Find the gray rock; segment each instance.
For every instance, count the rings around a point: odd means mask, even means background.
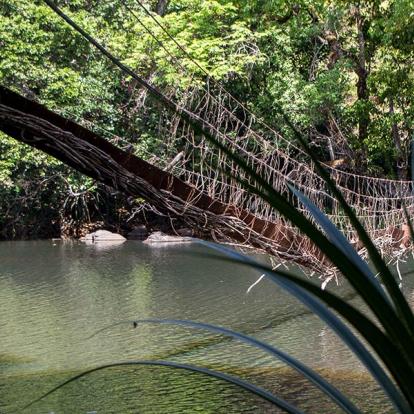
[[[143,242],[148,244],[169,243],[186,243],[194,241],[191,237],[173,236],[160,232],[154,232]]]
[[[189,228],[182,228],[178,230],[177,231],[178,235],[184,237],[193,237],[194,235],[193,230]]]
[[[91,243],[106,242],[123,242],[127,239],[126,238],[119,234],[110,232],[111,231],[103,230],[98,230],[98,231],[88,234],[84,237],[80,239],[82,241]]]

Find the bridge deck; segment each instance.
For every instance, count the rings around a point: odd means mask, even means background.
[[[44,106],[28,99],[0,85],[0,130],[19,141],[29,145],[53,156],[69,166],[94,179],[134,197],[141,197],[155,206],[161,211],[169,215],[181,217],[207,237],[218,234],[228,240],[246,244],[273,253],[292,258],[304,242],[303,238],[290,232],[281,222],[274,223],[256,217],[250,212],[214,199],[189,184],[134,155],[120,149],[90,130],[49,110]],[[248,232],[237,231],[237,221],[243,223]],[[303,264],[307,264],[305,260],[295,257]]]

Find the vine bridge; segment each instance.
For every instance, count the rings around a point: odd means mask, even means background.
[[[182,218],[203,237],[256,248],[267,252],[283,260],[293,260],[312,269],[325,264],[322,256],[314,246],[254,192],[248,191],[241,181],[255,185],[239,165],[205,136],[209,135],[243,160],[277,190],[287,195],[297,207],[302,208],[289,194],[287,184],[291,184],[303,193],[332,220],[364,256],[364,252],[351,225],[306,153],[297,145],[263,122],[219,84],[207,77],[204,83],[197,82],[185,93],[178,97],[169,85],[163,85],[153,73],[148,76],[139,76],[67,16],[49,0],[44,0],[47,4],[101,53],[103,59],[109,59],[130,85],[133,80],[137,111],[157,110],[159,115],[158,129],[159,143],[156,154],[141,150],[139,157],[120,148],[121,138],[109,134],[87,121],[74,117],[62,116],[4,87],[0,87],[0,129],[14,138],[48,153],[81,172],[129,195],[142,197],[161,214]],[[332,178],[383,254],[391,259],[399,258],[408,248],[404,205],[411,215],[414,205],[412,181],[394,180],[357,175],[325,165]],[[191,76],[180,63],[180,57],[168,53],[175,77]],[[191,58],[177,42],[183,56]]]

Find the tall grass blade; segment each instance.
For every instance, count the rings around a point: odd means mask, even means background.
[[[50,0],[43,0],[48,6],[93,45],[115,65],[133,78],[141,85],[146,88],[151,95],[165,106],[175,112],[193,128],[196,133],[202,134],[217,147],[221,149],[257,182],[258,186],[266,190],[260,195],[314,241],[337,267],[341,271],[348,276],[351,282],[367,303],[370,308],[375,312],[378,318],[399,346],[400,352],[406,353],[405,349],[414,349],[414,340],[407,333],[401,320],[406,321],[407,315],[403,318],[396,316],[394,311],[378,292],[371,292],[367,294],[358,269],[338,248],[328,241],[324,235],[302,214],[298,211],[282,195],[278,193],[258,174],[244,161],[216,139],[212,134],[217,133],[214,127],[201,118],[180,107],[138,75],[131,69],[125,65],[90,35],[65,14]],[[404,299],[397,285],[398,292],[389,293],[393,297],[399,294],[404,302]],[[403,304],[399,304],[398,309],[404,308]],[[325,171],[323,176],[330,180]],[[414,322],[414,316],[410,315]],[[312,154],[312,159],[316,158]],[[404,304],[408,306],[405,300]]]
[[[411,349],[411,340],[405,326],[401,321],[395,311],[395,307],[375,288],[370,279],[366,278],[352,260],[339,248],[325,237],[314,224],[306,219],[299,223],[297,218],[291,219],[290,212],[284,213],[279,206],[278,201],[279,194],[274,191],[272,194],[263,193],[241,179],[237,180],[248,190],[257,194],[267,201],[273,207],[279,211],[308,236],[343,274],[377,317],[380,322],[391,335],[396,343],[399,345],[399,352],[404,354],[408,358],[408,362],[411,366],[409,353],[405,351]]]
[[[231,337],[242,342],[253,346],[266,352],[284,362],[301,374],[314,384],[324,393],[328,396],[346,412],[352,414],[360,412],[354,404],[337,389],[314,371],[296,359],[275,347],[250,336],[225,328],[210,324],[185,320],[169,319],[140,319],[136,320],[120,321],[102,328],[93,334],[89,339],[116,326],[124,324],[132,325],[137,328],[141,324],[155,324],[176,325],[208,331]]]
[[[399,400],[392,383],[387,385],[388,376],[382,377],[383,370],[377,371],[382,385],[386,385],[388,394],[401,412],[409,412],[414,411],[414,392],[413,387],[414,357],[412,351],[414,347],[414,316],[394,277],[353,210],[347,203],[339,189],[308,146],[306,140],[293,124],[283,111],[281,111],[286,121],[305,151],[310,157],[327,186],[336,198],[355,229],[360,239],[367,249],[369,255],[389,296],[392,306],[377,289],[368,289],[372,284],[371,280],[365,277],[353,261],[302,214],[281,194],[276,191],[241,158],[230,150],[216,138],[218,131],[203,119],[180,107],[122,63],[98,42],[69,18],[50,0],[44,0],[49,6],[111,61],[148,90],[151,95],[165,106],[176,113],[193,128],[196,134],[201,134],[230,157],[255,183],[253,190],[295,225],[319,247],[329,259],[347,278],[377,317],[383,328],[383,332],[365,318],[369,326],[362,326],[363,318],[349,305],[327,292],[321,292],[304,281],[296,280],[291,276],[282,272],[268,272],[277,280],[282,280],[281,286],[299,298],[310,307],[323,319],[329,321],[340,332],[346,328],[332,312],[327,313],[326,303],[352,323],[378,353],[391,373],[413,409],[405,411],[404,400]],[[349,331],[344,335],[349,346],[354,347],[359,357],[363,356],[370,369],[378,370],[378,363],[367,360],[369,353],[361,344],[354,343],[356,338],[348,335]],[[247,184],[245,188],[253,188]]]
[[[301,202],[307,209],[315,220],[326,233],[330,241],[334,244],[348,256],[358,268],[365,277],[370,280],[372,284],[384,298],[388,301],[388,298],[385,293],[380,284],[366,262],[361,258],[347,239],[326,216],[319,209],[310,199],[301,192],[288,183],[289,188],[292,192]]]
[[[303,412],[282,399],[259,387],[241,379],[221,372],[191,365],[167,361],[144,361],[128,361],[118,362],[102,365],[85,371],[70,378],[47,392],[35,400],[23,407],[22,410],[26,410],[38,402],[49,396],[63,387],[92,373],[110,368],[128,366],[161,366],[190,371],[199,373],[222,380],[237,386],[254,394],[270,402],[284,411],[293,414],[303,414]]]
[[[341,299],[330,293],[322,290],[318,287],[307,281],[279,270],[275,271],[242,254],[210,242],[200,241],[198,242],[207,246],[230,258],[234,263],[250,266],[263,273],[272,281],[290,293],[310,309],[331,327],[360,360],[389,397],[399,413],[412,413],[412,411],[404,398],[376,360],[361,342],[339,318],[332,313],[326,305],[333,308],[359,331],[363,336],[385,361],[387,366],[400,380],[396,380],[399,384],[403,383],[405,397],[412,401],[414,389],[410,385],[413,374],[403,362],[399,360],[398,350],[386,336],[367,318],[354,308]]]
[[[384,285],[403,323],[408,330],[408,335],[403,330],[396,336],[391,328],[390,333],[398,343],[400,338],[407,344],[411,343],[408,349],[414,349],[414,315],[410,308],[393,275],[376,247],[349,204],[345,200],[343,195],[310,148],[301,133],[295,126],[283,110],[278,106],[279,111],[281,112],[287,124],[294,134],[296,138],[300,143],[305,151],[314,163],[320,175],[338,201],[343,210],[350,220],[360,239],[366,248],[370,258],[375,266]],[[406,353],[406,346],[401,346],[400,352]]]

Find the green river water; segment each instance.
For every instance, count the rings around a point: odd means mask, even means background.
[[[384,395],[352,354],[343,346],[338,338],[304,307],[267,280],[263,280],[248,293],[247,289],[260,275],[250,270],[206,256],[210,253],[205,247],[190,244],[150,247],[140,242],[128,242],[119,246],[85,245],[81,243],[43,241],[39,242],[2,242],[0,248],[0,413],[84,414],[89,413],[268,413],[278,412],[268,404],[231,385],[201,375],[160,367],[141,367],[115,368],[95,373],[67,386],[23,412],[22,407],[72,375],[102,364],[118,361],[145,359],[161,359],[195,364],[237,374],[276,393],[310,413],[340,413],[328,399],[293,371],[263,352],[217,335],[176,327],[143,326],[135,329],[132,324],[120,325],[88,339],[97,330],[118,321],[150,317],[188,319],[216,324],[244,332],[273,344],[311,366],[338,386],[366,413],[393,413]],[[414,279],[405,266],[403,288],[412,303],[414,296]],[[331,288],[354,304],[358,303],[350,288],[332,284]]]

